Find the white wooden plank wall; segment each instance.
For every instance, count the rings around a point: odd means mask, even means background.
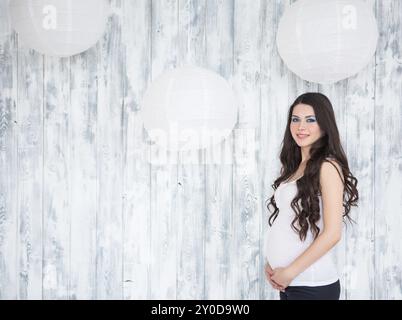
[[[358,224],[346,228],[338,250],[337,261],[342,277],[341,299],[402,299],[402,218],[400,214],[402,207],[402,3],[398,0],[368,0],[376,14],[381,35],[376,56],[368,66],[357,75],[333,85],[319,85],[306,82],[289,72],[278,55],[275,39],[278,22],[286,7],[294,1],[266,0],[111,0],[112,11],[104,37],[91,49],[75,57],[61,59],[44,56],[24,47],[10,27],[6,14],[7,0],[0,0],[0,299],[278,299],[278,293],[272,290],[265,279],[262,260],[263,232],[268,216],[264,201],[272,194],[271,184],[279,171],[279,151],[289,105],[300,94],[307,91],[319,91],[328,95],[333,103],[343,143],[353,172],[359,180],[360,205],[351,212]],[[167,154],[177,160],[169,164],[151,162],[159,157],[149,144],[139,116],[142,95],[151,81],[165,70],[188,64],[195,64],[218,72],[231,83],[240,102],[237,126],[227,140],[209,150],[192,153]],[[218,153],[221,163],[213,161]],[[188,163],[196,160],[200,165]]]

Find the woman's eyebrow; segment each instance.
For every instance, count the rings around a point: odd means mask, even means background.
[[[315,117],[315,115],[307,115],[309,116],[305,116],[305,118],[311,117]],[[296,115],[291,115],[294,117],[300,118],[300,117]]]

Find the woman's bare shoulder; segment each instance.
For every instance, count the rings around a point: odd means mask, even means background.
[[[332,157],[326,157],[325,160],[327,160],[323,162],[321,166],[321,171],[323,170],[327,170],[331,171],[335,169],[343,182],[344,179],[343,172],[342,173],[342,168],[339,162],[336,158]]]

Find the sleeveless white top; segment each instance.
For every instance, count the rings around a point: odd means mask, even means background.
[[[307,236],[304,242],[301,241],[298,234],[291,226],[292,222],[295,217],[295,213],[291,206],[291,202],[297,193],[297,187],[296,182],[299,179],[286,183],[281,183],[275,191],[274,196],[277,207],[279,208],[279,212],[271,227],[266,228],[264,245],[265,247],[265,260],[274,269],[278,267],[287,267],[310,246],[314,239],[312,232],[308,229]],[[325,254],[292,280],[289,286],[318,286],[327,285],[336,282],[339,278],[334,258],[336,245]],[[320,228],[320,234],[323,230],[322,207],[322,199],[319,195],[320,218],[317,224]],[[299,228],[297,220],[294,224]]]

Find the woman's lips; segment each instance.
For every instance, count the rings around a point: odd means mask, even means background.
[[[304,134],[297,134],[297,136],[299,139],[303,139],[309,136],[310,135]]]

